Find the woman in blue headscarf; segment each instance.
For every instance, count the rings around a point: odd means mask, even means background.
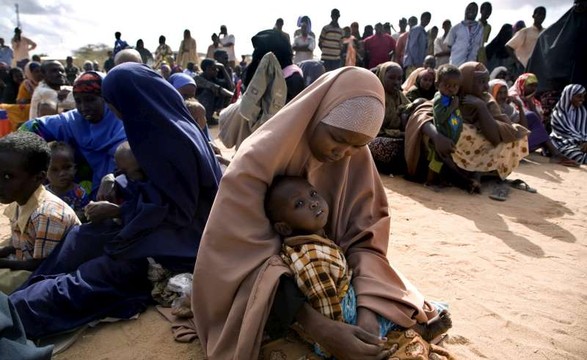
[[[75,150],[78,167],[77,181],[84,185],[84,181],[91,181],[91,186],[87,186],[86,191],[91,191],[91,198],[94,198],[101,180],[105,175],[113,172],[115,168],[114,153],[118,145],[126,140],[126,136],[122,122],[115,115],[106,105],[102,96],[102,75],[93,71],[89,71],[82,74],[74,83],[73,92],[76,103],[76,109],[59,114],[29,120],[22,125],[20,130],[30,131],[36,133],[47,141],[62,141],[67,143]],[[91,171],[84,171],[86,162]]]
[[[69,330],[106,317],[128,318],[143,310],[151,300],[151,283],[147,280],[148,257],[173,273],[191,272],[194,266],[202,232],[218,187],[221,171],[212,151],[199,127],[193,122],[181,96],[165,79],[143,64],[125,63],[112,69],[103,82],[103,95],[112,110],[123,122],[130,147],[146,179],[141,181],[122,179],[118,185],[125,186],[125,198],[118,215],[121,225],[113,221],[93,222],[73,229],[66,238],[44,262],[24,286],[10,296],[20,315],[28,337],[34,339]]]

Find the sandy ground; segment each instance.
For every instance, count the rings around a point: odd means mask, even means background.
[[[450,305],[454,324],[444,345],[460,359],[587,359],[587,206],[587,167],[572,169],[548,163],[546,158],[533,154],[509,178],[520,178],[539,190],[537,194],[512,189],[508,201],[500,202],[489,199],[490,187],[486,184],[481,195],[471,195],[453,188],[437,192],[399,177],[381,176],[389,198],[392,221],[388,257],[391,263],[405,274],[429,299],[447,301]],[[174,342],[169,325],[152,307],[137,320],[102,325],[86,331],[72,347],[54,358],[59,360],[154,359],[204,359],[198,342],[187,344]],[[2,236],[7,234],[6,219],[2,219]]]

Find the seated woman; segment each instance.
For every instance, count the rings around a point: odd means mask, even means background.
[[[527,112],[521,99],[517,96],[513,97],[508,95],[508,87],[506,81],[499,79],[489,81],[491,95],[492,95],[503,113],[508,116],[513,123],[517,123],[525,127],[531,131],[528,136],[529,148],[529,153],[533,152],[540,148],[546,149],[551,155],[550,162],[561,164],[561,165],[575,167],[580,165],[575,161],[570,159],[562,154],[556,147],[551,140],[543,124],[535,114],[531,112]]]
[[[423,180],[427,172],[428,162],[428,151],[436,151],[439,155],[439,159],[448,157],[460,168],[470,175],[471,185],[479,187],[479,176],[497,173],[500,179],[505,179],[519,164],[520,160],[528,154],[527,131],[524,127],[512,123],[508,117],[503,114],[492,96],[487,93],[489,73],[483,64],[476,62],[468,62],[460,66],[462,81],[460,91],[460,108],[464,122],[462,131],[456,143],[439,133],[432,122],[433,118],[432,104],[428,102],[418,107],[408,121],[406,129],[406,158],[408,174],[416,180]]]
[[[385,114],[383,122],[376,137],[368,145],[378,170],[385,173],[400,173],[405,169],[404,150],[404,139],[405,119],[401,117],[403,109],[411,103],[402,92],[400,87],[403,75],[403,71],[400,65],[394,62],[386,62],[376,67],[376,73],[385,91]]]
[[[516,99],[523,105],[523,109],[527,122],[527,127],[530,131],[528,138],[530,153],[542,148],[551,157],[551,161],[566,166],[578,166],[578,163],[560,154],[560,153],[549,139],[549,135],[545,128],[543,117],[543,111],[541,103],[535,97],[538,84],[538,79],[533,73],[526,73],[519,76],[512,87],[509,90],[509,96]]]
[[[102,177],[114,171],[114,153],[118,145],[127,139],[123,124],[107,106],[102,95],[102,75],[96,72],[88,71],[79,76],[76,80],[73,87],[73,95],[76,102],[76,109],[59,114],[29,120],[22,125],[20,130],[34,132],[49,142],[54,141],[59,141],[67,143],[75,150],[76,162],[78,168],[77,179],[82,185],[86,182],[91,181],[91,185],[85,190],[90,192],[90,197],[94,199]]]
[[[559,151],[565,156],[581,164],[587,164],[587,110],[584,104],[586,93],[586,89],[582,86],[578,84],[569,84],[564,89],[561,98],[555,107],[552,117],[552,131],[550,137]]]
[[[197,332],[208,359],[257,359],[262,350],[265,329],[270,338],[281,338],[280,329],[288,330],[294,321],[301,326],[310,343],[316,342],[335,357],[347,359],[386,358],[392,354],[383,347],[384,340],[379,338],[378,314],[403,328],[425,323],[437,315],[437,311],[409,281],[390,265],[386,256],[389,243],[389,215],[385,191],[366,145],[379,131],[385,112],[385,96],[381,81],[368,70],[356,67],[346,67],[326,73],[244,141],[224,176],[204,233],[194,273],[192,308]],[[331,205],[325,232],[344,252],[349,266],[355,275],[352,282],[357,297],[358,315],[356,326],[329,319],[313,308],[298,291],[289,269],[280,257],[281,239],[271,226],[264,209],[264,197],[276,175],[305,176]],[[308,344],[298,358],[313,352]]]
[[[412,102],[419,98],[423,98],[427,100],[432,100],[436,91],[435,84],[435,79],[436,73],[433,68],[427,68],[420,70],[417,74],[414,85],[407,89],[404,89],[404,93],[408,99]]]
[[[20,84],[16,100],[17,104],[30,104],[34,90],[38,85],[45,77],[41,71],[41,65],[39,62],[31,61],[25,66],[24,73],[25,78]]]
[[[109,72],[103,83],[104,99],[124,124],[130,147],[147,179],[127,182],[127,197],[119,208],[120,221],[91,222],[72,229],[66,238],[24,285],[11,296],[29,338],[39,338],[69,330],[106,317],[129,318],[142,311],[151,301],[151,284],[147,277],[149,257],[173,273],[189,272],[193,270],[201,235],[218,188],[221,173],[217,162],[200,129],[193,122],[180,94],[163,78],[145,65],[130,62],[118,65]]]

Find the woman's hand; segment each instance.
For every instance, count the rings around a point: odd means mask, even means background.
[[[468,105],[476,107],[483,107],[486,105],[484,101],[481,99],[475,96],[468,94],[470,95],[465,95],[463,99],[463,103],[464,105]]]
[[[587,142],[583,142],[581,146],[581,150],[582,152],[587,153]]]
[[[115,178],[113,174],[108,174],[102,178],[99,188],[97,192],[96,199],[99,201],[105,201],[114,202],[115,198],[114,193],[115,182]]]
[[[360,327],[347,324],[343,322],[332,320],[324,316],[312,308],[306,303],[298,315],[298,321],[311,338],[337,359],[342,360],[360,359],[373,360],[387,359],[393,352],[384,348],[384,340],[380,339],[377,335],[369,333]]]
[[[87,220],[93,222],[99,222],[111,218],[116,218],[120,216],[120,208],[118,205],[105,201],[100,201],[96,202],[90,202],[84,209]]]

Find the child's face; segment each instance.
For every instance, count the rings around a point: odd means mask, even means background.
[[[429,72],[424,73],[426,74],[421,75],[419,82],[420,88],[425,89],[423,90],[428,90],[433,86],[434,82],[434,75]]]
[[[293,232],[301,232],[314,233],[322,229],[327,223],[329,211],[328,205],[324,199],[318,193],[305,179],[289,179],[275,189],[272,204],[269,204],[279,222],[287,223]]]
[[[51,185],[57,188],[66,188],[73,184],[75,172],[75,165],[72,154],[67,151],[58,151],[52,154],[47,176]]]
[[[145,176],[137,161],[135,157],[129,153],[125,153],[121,154],[115,154],[115,161],[117,169],[122,173],[126,175],[129,180],[138,181],[144,180]]]
[[[453,96],[457,95],[460,87],[461,79],[461,75],[450,75],[445,77],[439,82],[438,89],[442,95]]]
[[[506,86],[501,86],[498,91],[496,95],[496,99],[495,99],[498,104],[503,104],[507,101],[508,97],[508,90]]]
[[[32,194],[44,180],[46,175],[45,171],[35,174],[31,174],[25,169],[26,165],[24,157],[20,154],[12,152],[0,152],[0,203],[9,204],[16,201],[20,205],[24,205]]]
[[[471,90],[471,94],[477,97],[481,98],[485,92],[486,93],[489,89],[489,77],[488,73],[483,75],[478,75],[474,77],[473,81],[473,85]]]

